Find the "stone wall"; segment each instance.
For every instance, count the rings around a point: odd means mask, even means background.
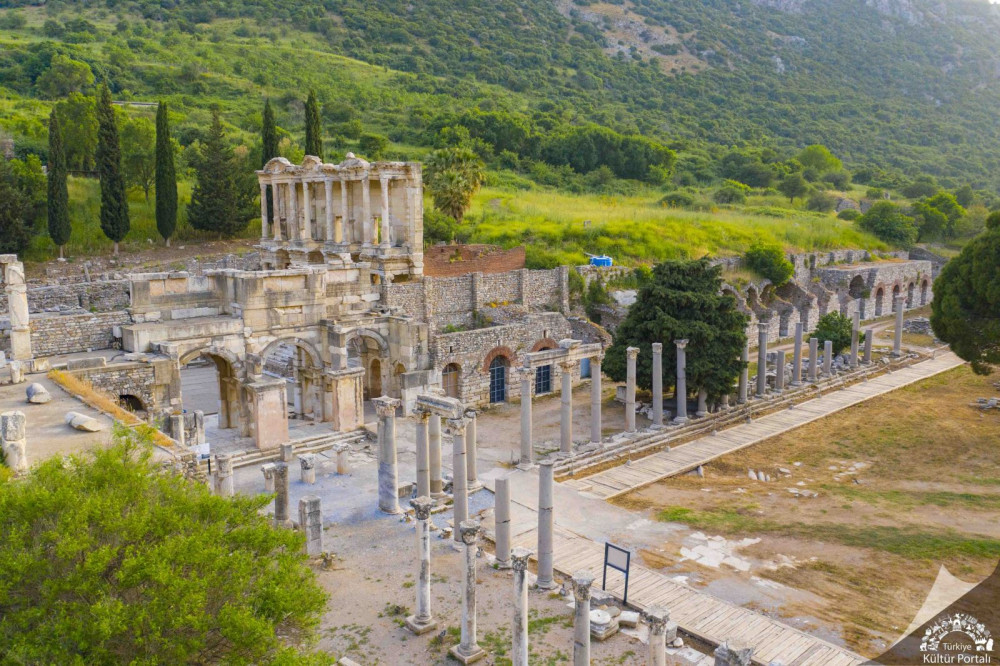
[[[146,363],[123,363],[105,366],[71,371],[73,374],[87,381],[97,389],[118,400],[125,396],[133,396],[141,402],[143,408],[151,413],[155,413],[165,406],[163,392],[157,388],[156,373],[154,365]]]
[[[75,314],[71,315],[41,314],[32,315],[30,322],[33,355],[39,358],[56,355],[76,353],[111,348],[113,328],[131,323],[131,317],[127,311],[121,310],[116,312]],[[9,351],[10,343],[9,320],[0,320],[0,350]]]
[[[456,277],[476,272],[480,272],[485,274],[511,272],[524,268],[525,262],[525,248],[521,246],[508,250],[503,250],[496,246],[484,245],[440,245],[426,249],[424,253],[424,277]]]
[[[29,286],[27,292],[29,311],[35,313],[77,309],[81,308],[101,312],[125,309],[129,304],[129,281],[125,279],[89,282],[84,281],[40,286]],[[5,293],[0,292],[0,311],[7,312],[7,297]]]

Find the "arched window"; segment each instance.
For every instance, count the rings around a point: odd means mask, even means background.
[[[447,397],[454,398],[459,398],[459,386],[460,368],[458,364],[454,363],[450,363],[442,370],[442,387]]]
[[[506,401],[506,373],[508,365],[507,359],[502,356],[498,356],[492,360],[489,367],[490,383],[490,388],[489,399],[490,403],[500,403]]]

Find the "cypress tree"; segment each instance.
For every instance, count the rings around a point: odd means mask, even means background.
[[[321,127],[319,107],[314,91],[310,91],[305,107],[305,122],[306,126],[305,153],[323,159],[322,131]]]
[[[274,114],[268,98],[265,102],[263,113],[262,128],[262,151],[261,168],[271,159],[278,156],[278,139]],[[273,195],[271,188],[267,188],[267,203],[268,219],[272,220],[276,219],[273,212]]]
[[[166,103],[161,101],[158,106],[156,120],[156,147],[155,152],[156,186],[156,222],[158,231],[165,241],[167,247],[170,247],[170,239],[176,229],[177,213],[177,186],[176,181],[173,149],[171,144],[168,117],[168,111]]]
[[[70,238],[71,230],[68,209],[67,167],[61,132],[56,111],[54,107],[50,114],[49,125],[49,159],[47,176],[48,198],[47,212],[49,234],[52,240],[59,248],[59,257],[64,258],[64,246]]]
[[[130,228],[128,205],[125,184],[121,166],[121,155],[118,131],[110,91],[106,83],[100,89],[96,112],[98,123],[98,140],[96,159],[101,188],[101,198],[100,221],[103,233],[114,242],[114,254],[117,255],[119,242],[124,239]]]
[[[245,228],[249,220],[241,210],[235,175],[236,164],[233,151],[226,142],[218,109],[212,110],[212,124],[204,140],[196,169],[196,181],[188,211],[188,218],[195,229],[218,232],[222,236],[231,236]]]

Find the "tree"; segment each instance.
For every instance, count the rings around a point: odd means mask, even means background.
[[[945,220],[943,227],[936,231],[949,238],[954,237],[956,226],[959,222],[966,214],[966,209],[958,203],[957,198],[952,193],[941,191],[921,202],[925,208],[929,208],[938,211],[944,216]],[[922,226],[920,230],[921,240],[924,235]]]
[[[16,160],[7,161],[0,155],[0,253],[22,254],[28,247],[31,239],[31,226],[29,222],[31,205],[29,197],[23,192],[10,164]]]
[[[820,144],[813,144],[802,150],[796,158],[802,166],[807,169],[812,168],[819,172],[829,172],[840,171],[842,168],[842,162],[830,152],[828,148]]]
[[[308,644],[327,599],[305,561],[301,533],[272,527],[262,510],[270,500],[268,495],[225,497],[213,496],[204,485],[166,471],[153,462],[149,433],[117,428],[110,448],[96,447],[86,454],[52,458],[32,469],[24,480],[0,484],[0,639],[6,659],[15,663],[142,663],[146,664],[239,663],[299,663],[309,660]]]
[[[900,207],[888,201],[881,201],[874,204],[869,211],[858,218],[855,223],[859,228],[872,234],[884,242],[904,248],[911,247],[917,238],[917,229],[913,218],[905,215]]]
[[[261,132],[262,146],[262,151],[261,168],[272,158],[279,156],[279,146],[276,123],[273,111],[268,98],[265,101],[262,117],[262,128]],[[267,188],[267,209],[268,219],[274,220],[273,192],[271,188]]]
[[[786,284],[794,273],[794,265],[789,261],[782,248],[777,245],[770,245],[758,242],[753,245],[744,255],[746,267],[761,276],[771,281],[776,288]]]
[[[122,173],[118,130],[109,88],[104,83],[101,87],[97,105],[98,135],[97,156],[96,160],[101,187],[101,199],[100,220],[102,231],[114,244],[114,255],[118,254],[119,242],[124,239],[130,228],[129,214],[125,183]]]
[[[433,152],[428,159],[425,166],[425,185],[432,198],[437,209],[453,218],[460,223],[471,203],[472,197],[480,187],[485,177],[484,165],[481,159],[469,149],[458,147],[440,149]]]
[[[323,160],[323,149],[322,130],[319,105],[315,95],[315,91],[310,90],[305,106],[305,150],[307,155],[313,155]]]
[[[149,202],[149,193],[154,183],[156,175],[156,130],[154,124],[147,118],[139,116],[134,117],[121,113],[120,134],[122,157],[126,186],[135,187],[143,190],[145,201]]]
[[[958,204],[967,209],[975,203],[976,195],[970,184],[965,184],[955,190],[954,195]]]
[[[85,62],[74,60],[62,54],[56,54],[52,58],[48,69],[38,77],[36,84],[40,92],[50,99],[60,98],[74,92],[78,92],[94,84],[94,76],[89,65]]]
[[[962,359],[969,362],[974,372],[981,375],[990,374],[1000,362],[1000,307],[1000,214],[994,213],[987,218],[987,230],[969,241],[958,255],[946,263],[934,283],[934,296],[931,306],[930,322],[936,336],[950,345],[952,350]]]
[[[827,341],[832,341],[833,355],[838,355],[846,348],[850,347],[851,343],[853,325],[851,319],[837,311],[831,311],[824,315],[818,320],[817,325],[812,337],[816,337],[821,346]],[[861,332],[859,340],[864,341],[864,334]]]
[[[68,202],[67,171],[66,161],[57,110],[55,108],[50,112],[49,125],[49,131],[47,185],[47,205],[48,231],[53,243],[58,246],[60,259],[64,257],[64,245],[70,240],[71,228],[69,217]]]
[[[651,388],[651,344],[658,341],[664,345],[663,374],[664,387],[672,385],[676,378],[676,339],[687,339],[687,386],[694,390],[704,388],[713,400],[731,392],[743,366],[740,357],[746,341],[747,316],[738,310],[735,297],[722,293],[722,266],[711,266],[707,258],[698,260],[664,262],[654,267],[650,279],[640,287],[635,303],[616,332],[613,344],[607,350],[604,370],[613,380],[622,381],[626,378],[626,348],[632,345],[640,349],[637,365],[637,382],[641,388]]]
[[[156,182],[155,193],[156,222],[158,231],[168,247],[176,227],[178,203],[177,187],[174,158],[174,149],[170,134],[167,102],[161,101],[158,106],[156,120],[155,175]]]
[[[188,219],[195,229],[217,232],[222,236],[232,236],[245,228],[250,218],[241,204],[236,177],[237,166],[234,152],[227,142],[222,126],[218,108],[212,110],[212,123],[201,147],[196,166],[196,180],[188,210]]]
[[[381,158],[388,147],[389,143],[388,138],[384,136],[375,134],[362,134],[359,140],[359,150],[361,154],[371,159],[377,159]]]
[[[80,93],[73,93],[56,105],[60,120],[61,131],[68,170],[94,171],[94,158],[97,146],[98,125],[94,98]]]
[[[809,190],[809,186],[801,173],[795,172],[784,177],[778,186],[778,190],[783,194],[789,198],[790,204],[795,198],[804,196]]]
[[[931,197],[940,189],[934,177],[927,175],[922,175],[915,179],[901,190],[904,195],[911,198]]]

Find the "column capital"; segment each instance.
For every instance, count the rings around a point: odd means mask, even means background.
[[[894,295],[893,298],[894,302],[898,303],[903,301],[906,298],[900,293],[901,294]]]
[[[468,424],[468,420],[464,417],[457,418],[450,418],[446,420],[447,425],[445,427],[447,434],[454,436],[464,435],[466,428]]]
[[[652,346],[652,351],[654,354],[658,354],[662,353],[663,345],[663,344],[658,342],[654,342],[651,346]]]
[[[535,374],[535,369],[527,366],[516,368],[516,372],[518,376],[521,381],[530,381],[534,380]]]
[[[466,408],[463,413],[464,418],[468,421],[470,421],[478,416],[479,411],[472,408]]]
[[[762,320],[757,323],[759,333],[764,333],[768,331],[769,325],[769,320]]]
[[[688,339],[677,339],[679,340],[674,340],[674,343],[678,349],[685,349],[688,343]]]
[[[626,350],[626,354],[628,359],[635,360],[640,353],[640,349],[637,347],[628,347]]]
[[[565,372],[571,372],[576,365],[577,365],[577,361],[559,361],[558,364],[561,369]]]
[[[415,514],[417,520],[428,520],[430,516],[431,510],[434,505],[434,501],[428,497],[419,497],[410,500],[411,507],[413,507]]]
[[[380,418],[386,418],[394,416],[397,408],[400,404],[400,400],[386,396],[382,396],[382,397],[371,399],[377,414]]]
[[[515,547],[510,554],[513,570],[516,572],[523,572],[527,570],[528,562],[533,553],[530,549],[522,547]]]
[[[475,520],[468,520],[466,521],[462,521],[459,526],[460,536],[463,543],[468,546],[471,546],[476,544],[480,531],[480,523]]]
[[[590,357],[591,362],[593,363],[595,362],[599,364],[603,362],[605,355],[606,354],[602,351]]]
[[[431,414],[428,410],[417,407],[415,407],[413,411],[413,415],[419,422],[424,424],[428,423]]]
[[[573,593],[576,600],[580,602],[588,601],[591,596],[591,587],[594,581],[594,574],[588,570],[582,570],[573,574],[572,580],[573,586]]]
[[[643,614],[645,620],[650,628],[650,633],[654,635],[663,635],[670,615],[668,610],[661,606],[653,606],[646,610]]]

